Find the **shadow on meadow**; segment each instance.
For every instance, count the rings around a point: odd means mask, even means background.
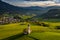
[[[24,34],[22,33],[20,34],[16,34],[18,35],[11,36],[7,38],[1,39],[4,40],[14,40],[24,36]]]
[[[40,40],[31,36],[27,36],[30,38],[34,39],[35,40]]]
[[[11,36],[7,38],[1,39],[4,40],[15,40],[24,36],[25,36],[25,34],[21,33],[22,34],[16,34],[18,35]],[[27,38],[28,37],[35,40],[40,40],[31,36],[28,36],[27,34]],[[23,39],[24,39],[24,38],[23,37]]]

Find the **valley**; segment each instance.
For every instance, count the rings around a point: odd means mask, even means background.
[[[18,6],[15,6],[8,3],[4,2],[2,0],[0,0],[0,40],[60,40],[60,6],[48,6],[48,7],[41,7],[42,6],[18,7]],[[28,34],[28,31],[32,33]],[[27,33],[27,34],[24,34],[24,33]],[[27,0],[28,2],[29,0]],[[30,28],[30,30],[28,30]],[[30,25],[29,24],[30,24]],[[28,29],[27,28],[28,28]]]

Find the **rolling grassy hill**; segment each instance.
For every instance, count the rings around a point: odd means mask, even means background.
[[[0,40],[60,40],[60,30],[57,30],[53,28],[56,26],[60,26],[59,24],[60,24],[60,23],[51,23],[49,21],[50,27],[45,27],[37,25],[31,24],[31,28],[32,32],[31,34],[27,35],[22,34],[24,29],[27,28],[27,24],[29,24],[25,22],[24,25],[20,25],[23,23],[18,23],[5,25],[0,25]],[[46,21],[45,23],[47,23]]]

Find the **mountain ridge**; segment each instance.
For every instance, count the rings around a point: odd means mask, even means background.
[[[3,14],[5,12],[10,12],[12,14],[16,12],[18,15],[18,13],[21,14],[26,14],[27,13],[32,14],[41,15],[47,12],[49,11],[47,10],[54,9],[60,9],[60,6],[54,6],[44,7],[36,6],[24,7],[20,7],[11,5],[0,0],[0,14]]]
[[[41,15],[40,17],[42,17],[44,19],[60,19],[60,9],[51,9],[46,13]]]

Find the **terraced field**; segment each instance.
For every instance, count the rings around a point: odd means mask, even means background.
[[[27,28],[27,24],[29,23],[25,23],[23,26],[21,23],[16,23],[14,24],[10,24],[4,25],[0,25],[0,40],[60,40],[60,30],[59,29],[55,29],[56,26],[60,26],[60,23],[48,23],[50,26],[49,27],[45,27],[37,25],[31,24],[30,25],[32,31],[31,34],[27,35],[24,35],[23,32],[24,29]],[[48,22],[44,22],[46,23]]]

